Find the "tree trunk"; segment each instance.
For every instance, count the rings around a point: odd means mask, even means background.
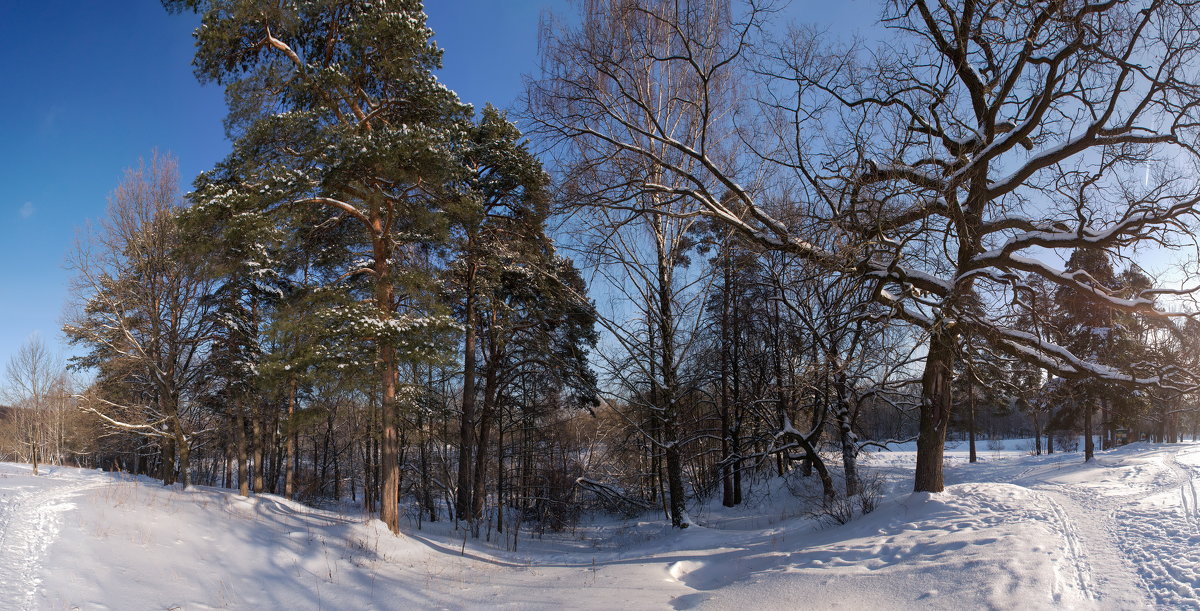
[[[726,507],[735,506],[731,447],[732,443],[730,408],[731,404],[729,384],[730,370],[730,303],[732,275],[728,240],[723,248],[722,261],[723,282],[721,300],[720,336],[721,340],[719,370],[721,433],[721,453],[722,459],[720,472],[722,487],[722,504]]]
[[[503,494],[505,485],[504,472],[504,425],[503,413],[497,419],[497,453],[496,457],[497,461],[496,478],[496,497],[497,501],[496,506],[496,529],[497,533],[504,533],[504,512],[505,502]]]
[[[396,402],[395,351],[391,346],[385,346],[381,353],[381,364],[385,370],[384,375],[384,391],[382,405],[382,422],[383,436],[380,455],[381,480],[380,487],[380,518],[394,534],[399,534],[398,507],[398,496],[399,476]]]
[[[176,442],[178,454],[178,463],[179,475],[183,488],[187,488],[191,485],[190,472],[190,447],[182,428],[177,418],[173,419],[176,438]]]
[[[922,383],[922,394],[914,487],[915,492],[940,492],[944,490],[943,461],[945,436],[952,408],[952,393],[951,384],[954,361],[954,336],[944,329],[932,333]]]
[[[234,444],[228,442],[228,437],[223,442],[225,446],[223,454],[223,488],[228,489],[232,489],[233,479],[232,460],[234,448]]]
[[[251,413],[251,441],[253,456],[253,491],[256,493],[263,493],[265,488],[264,484],[265,472],[264,465],[263,428],[260,413]],[[258,408],[257,412],[262,412]]]
[[[333,485],[333,496],[335,501],[340,501],[341,497],[341,476],[339,456],[340,452],[338,451],[335,443],[333,458],[333,468],[334,472]]]
[[[425,428],[423,412],[418,412],[417,419],[418,432],[421,438],[419,455],[422,504],[428,514],[429,522],[435,522],[438,518],[432,491],[432,484],[430,476],[429,445],[429,435]]]
[[[459,430],[459,447],[457,484],[456,514],[459,519],[468,519],[473,516],[472,481],[472,460],[475,440],[476,366],[476,354],[477,332],[475,321],[476,298],[475,290],[476,266],[473,257],[468,264],[468,274],[466,284],[464,356],[462,411]],[[471,247],[470,238],[467,247]]]
[[[812,441],[802,436],[797,435],[795,438],[804,450],[806,455],[813,470],[817,475],[822,484],[823,498],[826,502],[832,501],[836,496],[836,489],[832,478],[825,463],[818,453]]]
[[[1084,442],[1085,452],[1085,462],[1091,461],[1094,456],[1093,421],[1093,407],[1090,401],[1085,400],[1084,405],[1084,430],[1085,438]]]
[[[483,516],[483,511],[486,494],[485,488],[487,453],[492,422],[496,408],[498,390],[497,385],[497,372],[495,364],[489,363],[485,379],[484,400],[479,416],[479,433],[477,442],[475,446],[475,459],[471,496],[472,502],[469,515],[473,521],[478,522]],[[478,537],[478,525],[473,530]]]
[[[377,343],[378,363],[382,394],[380,405],[381,410],[380,485],[380,518],[393,534],[399,534],[398,495],[399,487],[398,437],[397,430],[397,384],[398,368],[396,350],[390,339],[382,338]],[[385,226],[384,213],[380,205],[371,205],[372,247],[375,268],[375,303],[380,320],[387,324],[391,322],[395,306],[395,290],[391,267],[392,237],[389,233],[390,227]]]
[[[664,421],[664,433],[667,438],[665,442],[665,457],[669,498],[669,504],[672,526],[678,528],[684,528],[688,526],[685,516],[686,512],[684,490],[682,479],[682,459],[678,439],[678,431],[673,418]]]
[[[286,448],[284,494],[286,498],[292,499],[295,495],[294,485],[295,475],[295,453],[296,449],[295,436],[295,406],[297,387],[297,383],[294,378],[289,381],[288,414],[286,440]]]
[[[857,438],[853,431],[852,415],[847,395],[848,391],[845,374],[839,373],[835,381],[838,398],[837,417],[842,451],[846,496],[852,497],[858,494],[860,489],[857,467],[857,457],[858,451]]]
[[[1035,455],[1039,457],[1042,453],[1042,444],[1041,429],[1039,419],[1037,416],[1037,411],[1033,409],[1032,414],[1035,444]]]
[[[175,484],[175,443],[173,438],[162,438],[162,450],[160,454],[160,477],[166,486]]]
[[[976,442],[977,436],[976,421],[975,417],[976,413],[976,406],[973,379],[973,376],[969,371],[968,376],[968,399],[969,421],[969,463],[977,463],[977,449]]]
[[[39,445],[37,432],[35,424],[32,447],[31,450],[32,475],[36,476],[39,475]],[[34,414],[34,418],[38,418],[38,414]]]
[[[245,430],[245,419],[243,414],[241,408],[237,408],[234,424],[234,429],[236,445],[236,453],[239,489],[239,494],[244,497],[250,495],[249,478],[248,451]]]

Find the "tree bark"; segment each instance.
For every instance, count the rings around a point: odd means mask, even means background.
[[[857,438],[853,431],[852,415],[847,395],[848,391],[845,374],[839,373],[836,378],[835,385],[838,401],[838,408],[837,415],[842,452],[846,497],[852,497],[858,494],[860,490],[857,466],[857,459],[858,451]]]
[[[473,258],[468,266],[468,273],[466,287],[463,388],[462,409],[459,431],[459,451],[458,462],[456,512],[458,519],[467,519],[473,515],[472,482],[472,461],[475,438],[475,415],[476,391],[475,384],[477,329],[475,323],[476,298],[475,291],[476,265]]]
[[[977,437],[976,418],[976,406],[972,371],[968,370],[968,401],[969,423],[969,463],[977,463],[977,448],[976,441]]]
[[[951,384],[954,361],[954,336],[945,329],[938,329],[932,333],[922,383],[922,395],[914,486],[915,492],[939,492],[944,491],[943,464],[945,436],[952,408],[952,393]]]
[[[1033,410],[1033,417],[1032,415],[1035,444],[1035,455],[1038,456],[1042,455],[1042,440],[1040,423],[1036,410]]]
[[[166,486],[175,484],[175,443],[173,438],[162,438],[162,450],[160,453],[160,477]]]
[[[253,491],[260,494],[264,492],[264,487],[265,472],[264,465],[263,428],[261,418],[261,413],[252,413],[251,418],[251,441],[253,457]],[[261,412],[261,408],[253,411]]]
[[[471,519],[477,523],[483,516],[483,511],[486,494],[485,488],[487,455],[491,426],[498,396],[496,365],[490,362],[485,377],[485,394],[483,404],[479,416],[479,434],[477,443],[475,447],[475,459],[471,496],[472,502],[469,515]],[[472,529],[478,537],[478,524]]]
[[[1084,404],[1084,430],[1085,438],[1084,442],[1085,452],[1085,462],[1091,461],[1094,456],[1093,421],[1093,407],[1090,401],[1085,399]]]
[[[190,474],[190,447],[178,415],[176,415],[171,420],[175,442],[178,454],[178,466],[179,478],[182,484],[185,489],[189,487],[191,483]]]
[[[234,429],[236,445],[236,451],[239,491],[240,496],[249,496],[250,490],[247,440],[245,432],[245,419],[241,408],[238,406],[234,422]]]
[[[295,496],[294,484],[295,476],[295,452],[296,448],[295,437],[295,406],[297,387],[297,381],[293,378],[289,382],[288,411],[288,430],[286,434],[286,448],[284,493],[285,497],[291,499]]]
[[[399,534],[398,497],[399,477],[397,421],[397,378],[398,372],[396,350],[389,338],[379,340],[377,347],[382,389],[381,408],[381,423],[382,435],[380,453],[381,480],[380,485],[380,518],[394,534]],[[380,207],[372,206],[373,251],[376,275],[376,305],[381,320],[390,323],[395,305],[395,290],[391,273],[391,237],[387,232]]]

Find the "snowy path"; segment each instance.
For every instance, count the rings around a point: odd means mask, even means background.
[[[1115,457],[1100,455],[1091,466],[1070,463],[1028,467],[1010,481],[1038,491],[1060,507],[1061,530],[1067,542],[1080,586],[1088,598],[1103,608],[1141,608],[1196,605],[1196,589],[1200,575],[1200,551],[1195,548],[1200,539],[1200,517],[1194,476],[1200,472],[1200,450],[1192,446],[1167,446],[1151,452]],[[1176,458],[1180,455],[1198,461],[1195,468],[1183,467]]]
[[[1200,471],[1200,449],[1178,450],[1170,465],[1180,479],[1176,485],[1161,487],[1152,493],[1130,501],[1115,512],[1116,531],[1123,549],[1137,565],[1138,573],[1157,607],[1196,607],[1200,598],[1197,591],[1200,587],[1200,515],[1197,511],[1197,494],[1195,478]]]
[[[85,490],[100,485],[99,481],[81,478],[58,479],[36,478],[27,471],[23,473],[7,468],[0,472],[0,568],[0,610],[34,609],[35,596],[41,581],[40,573],[47,550],[58,534],[62,514],[75,507],[69,500]]]

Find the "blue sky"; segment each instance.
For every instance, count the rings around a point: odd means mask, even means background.
[[[61,323],[70,275],[62,266],[80,227],[104,214],[107,194],[116,186],[124,170],[156,149],[177,155],[186,187],[191,178],[223,157],[229,147],[220,124],[225,112],[221,88],[199,86],[191,72],[192,30],[198,19],[189,15],[168,15],[156,0],[118,1],[45,0],[0,3],[0,61],[6,86],[0,98],[0,236],[0,369],[21,342],[35,332],[59,349]],[[429,3],[430,22],[446,52],[446,69],[438,76],[468,101],[480,106],[487,100],[506,107],[519,95],[522,73],[535,64],[537,19],[542,8],[558,3],[535,0],[486,1],[436,0]]]
[[[0,3],[0,64],[6,88],[0,96],[0,283],[0,368],[30,335],[37,332],[53,347],[65,351],[59,330],[68,294],[69,273],[62,266],[80,227],[104,214],[107,196],[120,180],[123,171],[156,150],[173,153],[179,160],[185,189],[193,177],[222,158],[228,149],[221,123],[225,111],[220,88],[198,86],[191,72],[192,30],[199,19],[190,15],[167,15],[157,0],[42,0]],[[445,52],[445,67],[438,77],[467,101],[479,107],[487,101],[506,108],[520,95],[521,75],[536,68],[538,18],[544,10],[571,11],[571,5],[563,0],[426,0],[430,24]],[[804,0],[794,2],[788,14],[805,21],[858,20],[877,11],[874,2],[833,3]]]

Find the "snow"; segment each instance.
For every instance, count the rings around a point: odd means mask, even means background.
[[[573,531],[536,537],[525,531],[511,552],[511,533],[486,540],[465,539],[448,524],[403,520],[403,536],[393,537],[380,522],[361,515],[316,509],[269,494],[245,498],[222,489],[165,487],[150,479],[54,466],[33,477],[27,465],[0,463],[0,609],[254,608],[341,609],[452,608],[756,609],[809,608],[1172,608],[1200,606],[1200,499],[1194,479],[1200,474],[1200,444],[1137,444],[1098,453],[1093,463],[1084,464],[1079,453],[1029,456],[1030,440],[979,441],[979,463],[967,464],[965,442],[947,449],[946,491],[911,494],[912,443],[864,457],[864,469],[882,482],[882,501],[874,512],[834,527],[810,517],[803,490],[810,480],[758,482],[746,507],[724,508],[715,500],[690,507],[692,527],[677,532],[653,514],[629,521],[593,516]]]

